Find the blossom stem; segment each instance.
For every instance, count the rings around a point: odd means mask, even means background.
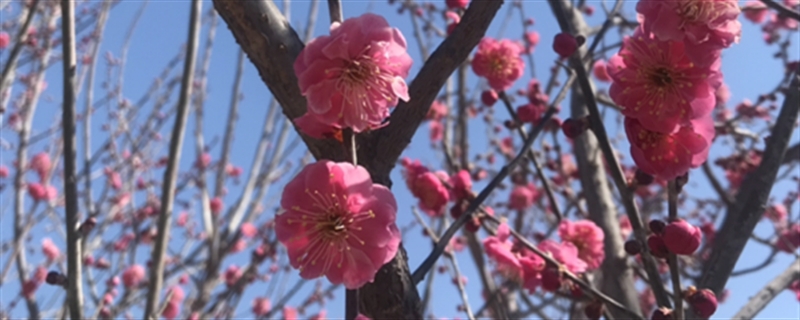
[[[684,320],[684,312],[682,295],[682,291],[677,254],[670,253],[668,257],[668,261],[673,289],[674,301],[675,307],[673,311],[673,318],[676,320]],[[668,181],[668,208],[669,220],[673,221],[678,218],[677,215],[677,210],[678,188],[676,179]]]
[[[328,0],[328,6],[329,10],[330,22],[333,23],[335,22],[340,23],[343,21],[343,16],[341,4],[340,0]]]

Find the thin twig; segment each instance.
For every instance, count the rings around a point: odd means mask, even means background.
[[[202,8],[202,0],[193,0],[191,6],[187,46],[187,52],[185,60],[177,113],[175,117],[175,122],[170,140],[169,155],[167,166],[164,174],[161,201],[161,209],[159,213],[156,239],[153,246],[147,298],[145,310],[145,319],[157,319],[158,315],[154,313],[159,298],[163,280],[164,260],[170,228],[169,227],[174,203],[176,180],[187,119],[189,111],[194,74],[194,69],[200,29],[200,16]]]
[[[673,300],[675,307],[673,311],[673,316],[675,320],[684,320],[684,312],[682,294],[682,289],[677,255],[671,252],[668,257],[668,262],[670,271],[674,297]],[[678,218],[677,212],[678,200],[678,188],[676,180],[675,179],[668,181],[668,215],[671,222]]]
[[[62,19],[63,85],[63,110],[62,117],[64,153],[64,180],[65,206],[67,241],[67,256],[68,262],[67,275],[68,279],[67,294],[70,315],[71,319],[83,319],[82,265],[82,257],[80,243],[80,235],[78,231],[79,223],[79,211],[76,171],[77,163],[75,117],[76,102],[75,81],[76,66],[75,39],[75,2],[70,0],[61,0]]]
[[[800,21],[800,12],[795,11],[783,5],[772,0],[761,0],[764,4],[773,9],[778,11],[779,15],[787,17],[795,20]]]
[[[800,280],[800,259],[796,259],[780,274],[775,277],[753,296],[731,319],[755,319],[759,312],[765,308],[773,299],[795,281]]]
[[[4,65],[5,66],[0,77],[0,95],[2,95],[5,90],[6,84],[10,89],[11,85],[11,82],[8,78],[12,72],[16,67],[17,58],[22,50],[26,45],[27,39],[29,35],[29,28],[37,11],[40,0],[34,0],[30,7],[24,22],[20,27],[17,34],[15,43]]]

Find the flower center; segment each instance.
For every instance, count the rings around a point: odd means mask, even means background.
[[[667,135],[662,133],[650,131],[643,128],[638,134],[639,146],[642,150],[646,150],[649,148],[655,148],[661,143],[662,143]]]
[[[658,67],[651,71],[649,77],[651,82],[657,86],[662,88],[673,84],[673,78],[671,74],[670,70],[664,67]]]
[[[678,4],[676,9],[677,13],[682,19],[684,23],[710,22],[715,17],[716,11],[712,2],[707,0],[685,0]]]
[[[347,61],[342,73],[341,78],[350,85],[363,85],[372,74],[369,67],[372,64],[367,61],[351,60],[353,61]]]
[[[345,235],[347,231],[347,222],[343,214],[334,211],[329,213],[326,218],[321,221],[317,223],[316,227],[321,233],[324,238],[331,240],[338,239]]]

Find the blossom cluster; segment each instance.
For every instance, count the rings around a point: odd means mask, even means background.
[[[309,279],[325,276],[332,284],[342,284],[349,289],[356,289],[372,281],[380,268],[393,259],[400,245],[400,233],[395,223],[397,206],[394,196],[386,187],[373,183],[369,171],[355,164],[324,160],[306,166],[285,186],[281,199],[281,211],[275,218],[275,230],[277,238],[286,248],[291,266],[299,270],[302,278]],[[383,17],[370,13],[332,24],[329,36],[321,36],[311,41],[300,53],[294,64],[300,90],[307,99],[307,113],[294,121],[302,132],[314,138],[341,137],[341,130],[348,129],[356,133],[378,128],[384,125],[390,109],[397,105],[400,100],[409,101],[405,80],[412,62],[407,52],[405,39],[398,29],[390,27]],[[254,313],[264,313],[270,308],[267,300],[254,305]],[[226,275],[230,286],[240,277],[238,268]],[[435,207],[435,199],[431,199],[430,206]]]
[[[631,145],[631,156],[641,171],[665,180],[670,180],[682,175],[706,161],[711,143],[715,133],[711,112],[716,104],[716,91],[722,85],[721,60],[721,51],[739,40],[742,25],[737,20],[740,10],[735,0],[718,0],[706,1],[694,0],[676,1],[642,0],[637,3],[640,25],[633,35],[624,39],[621,51],[610,59],[607,66],[607,74],[613,81],[609,91],[611,98],[622,108],[625,130]]]

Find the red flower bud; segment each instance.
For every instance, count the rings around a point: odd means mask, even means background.
[[[669,251],[666,246],[664,240],[661,236],[657,235],[650,235],[647,240],[648,247],[653,256],[660,258],[665,258],[669,256]]]
[[[568,33],[560,33],[555,36],[553,44],[553,48],[556,53],[558,53],[561,58],[567,58],[573,54],[577,50],[578,46],[578,42],[574,36]]]
[[[634,239],[633,240],[629,240],[625,242],[624,247],[625,250],[628,254],[632,255],[636,255],[640,253],[641,253],[642,246],[639,241],[638,241]]]
[[[679,219],[670,223],[664,228],[663,239],[666,246],[669,251],[676,254],[687,255],[691,255],[699,248],[702,238],[702,233],[699,228],[690,224],[684,220]]]
[[[690,287],[687,291],[686,300],[697,315],[704,318],[708,318],[715,313],[718,305],[718,302],[714,293],[708,289],[704,289],[698,290],[694,287]]]
[[[562,275],[557,266],[548,266],[541,272],[542,288],[547,291],[552,292],[556,291],[561,288],[562,280]]]
[[[650,231],[656,234],[662,234],[666,225],[665,221],[655,219],[651,220],[648,224]]]
[[[584,118],[576,119],[571,118],[564,121],[561,126],[562,130],[567,137],[573,139],[579,136],[589,128],[588,118]]]
[[[482,92],[481,96],[481,100],[485,106],[492,106],[498,101],[499,97],[497,92],[491,89]]]
[[[672,310],[667,308],[663,308],[656,309],[653,313],[651,317],[651,320],[667,320],[672,319]]]
[[[601,318],[603,310],[603,305],[602,303],[598,301],[594,301],[586,306],[584,309],[584,313],[588,319],[594,320],[598,320]]]

